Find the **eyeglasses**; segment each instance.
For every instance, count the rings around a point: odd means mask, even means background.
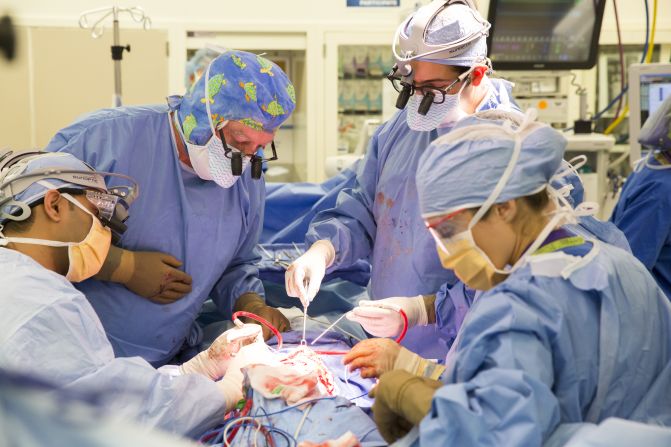
[[[223,128],[219,128],[218,132],[224,148],[224,155],[231,160],[231,170],[233,175],[238,176],[242,175],[242,160],[243,154],[238,151],[234,151],[228,147],[223,131]],[[260,179],[262,174],[262,168],[263,162],[273,161],[278,160],[274,140],[272,140],[270,144],[271,144],[272,157],[266,158],[257,154],[249,155],[252,173],[252,178],[256,179]]]
[[[387,78],[391,81],[393,88],[399,93],[407,92],[408,97],[413,95],[419,92],[423,97],[431,97],[433,104],[442,104],[445,100],[445,95],[457,94],[457,91],[452,91],[461,80],[457,79],[453,81],[446,87],[424,86],[417,86],[403,81],[400,77],[389,75]]]

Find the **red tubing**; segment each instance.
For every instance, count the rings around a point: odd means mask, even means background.
[[[395,341],[400,344],[403,339],[404,339],[408,329],[408,319],[406,314],[403,310],[399,308],[398,311],[401,316],[403,320],[403,328],[401,332]]]
[[[277,349],[281,349],[283,344],[283,340],[281,334],[270,322],[263,318],[257,315],[250,312],[242,311],[238,311],[232,314],[232,320],[234,321],[240,317],[244,317],[249,318],[258,322],[262,324],[268,328],[276,337],[278,341],[278,345]],[[407,317],[406,319],[406,326],[407,324]]]

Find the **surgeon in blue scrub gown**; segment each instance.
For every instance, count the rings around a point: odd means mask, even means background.
[[[412,426],[418,426],[405,440],[415,445],[540,445],[565,424],[598,423],[612,416],[657,425],[671,425],[671,342],[671,305],[643,265],[625,250],[582,236],[563,223],[573,218],[576,211],[555,201],[556,192],[548,186],[561,161],[567,141],[551,127],[535,122],[532,115],[519,127],[508,127],[504,121],[465,118],[450,134],[434,142],[418,164],[417,181],[421,212],[432,235],[443,266],[451,269],[472,289],[484,291],[474,302],[447,357],[441,380],[434,380],[436,373],[418,358],[407,364],[418,368],[397,369],[383,374],[374,393],[376,400],[373,409],[378,428],[388,441],[403,437]],[[388,340],[387,350],[392,358],[401,349]]]
[[[647,120],[641,131],[640,142],[652,149],[647,157],[638,164],[634,171],[626,180],[619,200],[610,219],[625,233],[631,245],[633,253],[650,271],[666,294],[671,300],[671,94]]]
[[[240,51],[228,51],[212,61],[205,73],[184,97],[170,97],[168,105],[127,107],[101,110],[83,117],[57,134],[47,146],[47,150],[69,152],[100,170],[126,174],[139,181],[141,196],[131,207],[128,228],[120,243],[127,250],[156,250],[170,254],[183,262],[183,269],[193,277],[192,290],[185,298],[162,306],[139,296],[119,284],[90,280],[78,286],[94,307],[118,356],[141,356],[155,366],[166,364],[181,351],[198,345],[203,334],[195,321],[204,301],[210,296],[224,317],[229,318],[234,310],[248,310],[269,319],[281,330],[288,328],[288,322],[278,310],[266,306],[262,298],[264,293],[255,263],[259,258],[255,250],[262,227],[265,193],[264,180],[252,178],[249,158],[271,142],[275,132],[295,109],[295,91],[285,74],[276,65],[262,57]],[[239,151],[244,151],[242,176],[232,174],[231,159]]]
[[[464,79],[451,87],[443,104],[433,104],[425,116],[418,112],[422,96],[417,89],[406,106],[378,129],[372,138],[363,165],[358,173],[355,187],[341,191],[335,208],[322,212],[315,217],[306,236],[306,243],[313,246],[303,257],[298,259],[287,272],[287,292],[289,296],[299,297],[305,304],[314,298],[327,267],[329,272],[337,268],[350,265],[360,259],[369,259],[372,267],[369,295],[374,300],[392,297],[412,297],[435,294],[444,283],[454,284],[454,274],[442,268],[420,215],[414,176],[418,161],[432,140],[449,132],[459,118],[479,110],[496,109],[517,109],[510,95],[511,84],[501,79],[491,79],[479,68],[488,65],[486,35],[489,24],[477,12],[462,4],[455,4],[446,8],[427,24],[416,18],[432,5],[424,6],[405,26],[407,33],[400,36],[400,46],[409,45],[425,32],[428,44],[449,46],[456,41],[471,37],[471,43],[450,57],[443,53],[420,55],[398,65],[411,64],[414,73],[413,86],[445,90],[462,74]],[[439,335],[434,324],[424,328],[426,321],[419,321],[417,326],[410,330],[404,344],[413,350],[433,358],[442,358],[446,352],[444,344],[426,343],[427,339],[436,340]],[[303,286],[303,279],[309,279],[307,290]]]
[[[420,321],[435,322],[440,336],[431,340],[431,344],[443,346],[445,350],[449,349],[473,302],[480,292],[466,287],[462,281],[453,284],[445,283],[434,296],[422,296],[414,298],[390,298],[373,301],[362,300],[357,307],[347,314],[347,318],[360,324],[369,333],[377,337],[397,337],[402,329],[402,320],[398,313],[390,307],[379,308],[384,305],[401,306],[405,312],[410,326],[415,325]],[[588,213],[581,212],[574,224],[566,224],[572,231],[587,238],[595,238],[631,253],[629,245],[625,236],[613,223],[600,221]],[[584,189],[579,175],[571,164],[562,159],[561,166],[551,179],[550,183],[567,204],[582,211],[587,204],[583,203]],[[505,120],[514,125],[519,125],[525,116],[520,112],[494,110],[475,112],[474,116],[485,119]],[[374,356],[367,363],[378,363]],[[370,375],[377,376],[383,372],[379,370]],[[404,358],[397,361],[402,364]],[[358,349],[363,349],[361,344]]]
[[[252,342],[245,334],[236,328],[218,338],[211,348],[179,366],[169,365],[156,369],[140,357],[126,358],[116,357],[94,310],[82,293],[75,288],[70,281],[81,281],[99,273],[111,244],[111,232],[98,217],[106,210],[101,205],[114,199],[102,175],[68,153],[30,153],[3,159],[0,171],[0,269],[2,275],[0,294],[3,310],[0,314],[0,369],[38,377],[72,393],[105,394],[100,403],[116,417],[179,434],[195,436],[218,423],[226,412],[234,407],[242,396],[243,376],[239,369],[255,359],[238,347],[243,343],[229,343],[229,337]],[[33,429],[41,434],[50,427],[37,424]],[[258,330],[253,340],[260,342]]]

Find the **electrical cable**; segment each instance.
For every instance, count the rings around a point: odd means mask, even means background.
[[[646,27],[645,38],[645,42],[643,48],[642,55],[640,63],[644,62],[648,53],[648,48],[650,47],[648,38],[649,38],[650,29],[649,18],[649,7],[648,0],[644,0],[645,10]],[[610,101],[608,105],[591,117],[593,122],[601,118],[602,115],[612,108],[614,104],[620,100],[622,96],[626,94],[628,90],[628,83],[621,92],[614,98]],[[572,128],[569,128],[564,131],[572,130]]]
[[[621,91],[625,91],[625,77],[624,56],[624,52],[621,37],[620,24],[618,11],[617,4],[617,0],[612,0],[613,4],[615,19],[617,33],[618,45],[618,49],[620,65],[620,83]],[[615,116],[618,116],[621,110],[623,99],[623,94],[618,102],[618,106],[616,110]]]
[[[654,41],[656,29],[656,25],[657,7],[658,0],[653,0],[653,16],[652,27],[650,30],[650,35],[648,39],[646,35],[647,52],[644,57],[645,63],[650,63],[652,58],[652,54],[654,49]],[[604,130],[604,134],[607,135],[613,132],[617,127],[624,119],[628,115],[629,109],[628,105],[626,105],[623,110],[621,114],[615,118],[613,122]],[[647,5],[647,0],[646,1],[646,7]],[[647,13],[647,7],[646,10]]]

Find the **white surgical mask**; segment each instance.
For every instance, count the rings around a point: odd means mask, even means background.
[[[201,179],[214,181],[223,188],[230,188],[235,184],[240,176],[233,175],[231,165],[231,159],[225,155],[225,150],[222,141],[216,136],[216,132],[211,119],[209,120],[212,136],[205,145],[199,145],[191,143],[184,137],[182,126],[176,121],[176,125],[182,138],[186,145],[190,161],[194,171]],[[204,85],[205,93],[205,98],[208,98],[207,88],[211,63],[209,64],[205,75],[206,77]],[[243,154],[242,159],[242,175],[245,171],[251,159]],[[205,101],[206,106],[207,116],[212,116],[210,106],[210,101]],[[235,152],[241,152],[241,151],[227,143],[228,148]],[[228,123],[223,122],[222,127]]]
[[[225,156],[225,152],[222,141],[213,134],[209,141],[204,145],[199,145],[188,142],[184,137],[181,125],[176,123],[179,132],[186,145],[189,157],[192,167],[195,172],[201,179],[214,181],[220,186],[224,188],[230,188],[235,184],[240,176],[235,176],[232,174],[231,159]],[[242,160],[242,172],[244,173],[250,161],[249,157],[243,155]],[[234,152],[242,152],[230,145],[227,146]]]
[[[446,94],[444,102],[440,104],[432,104],[426,115],[422,115],[418,112],[423,96],[415,93],[408,102],[407,107],[408,109],[406,117],[407,124],[412,130],[421,131],[430,131],[442,126],[453,123],[469,115],[460,108],[460,95],[468,82],[463,82],[461,87],[458,93],[452,95]]]

